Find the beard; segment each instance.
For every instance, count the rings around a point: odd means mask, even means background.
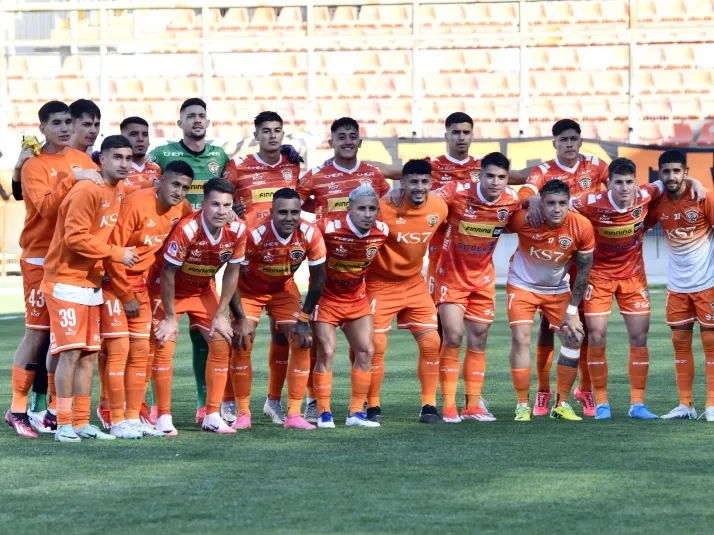
[[[206,135],[206,130],[205,130],[200,134],[194,133],[193,130],[188,131],[190,132],[185,133],[185,136],[190,139],[198,141],[201,140],[205,139]]]

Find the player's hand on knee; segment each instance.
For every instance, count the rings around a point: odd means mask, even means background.
[[[247,318],[243,318],[233,322],[232,330],[233,334],[232,339],[232,348],[239,350],[247,350],[249,346],[253,341],[255,336],[255,326],[252,321]]]
[[[159,323],[156,328],[154,332],[155,338],[158,343],[161,347],[168,341],[172,339],[178,332],[178,323],[174,320],[163,318]]]
[[[139,316],[140,312],[140,305],[137,299],[135,298],[130,301],[124,304],[124,308],[127,318],[135,318]]]
[[[230,324],[225,316],[221,315],[214,317],[209,334],[209,338],[213,338],[215,334],[219,334],[221,336],[229,343],[231,343],[233,338],[233,330]]]

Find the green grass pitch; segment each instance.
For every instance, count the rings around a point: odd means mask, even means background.
[[[68,532],[283,533],[712,533],[713,527],[711,459],[714,426],[701,421],[639,422],[628,420],[627,340],[622,319],[613,313],[609,341],[610,385],[613,422],[568,422],[537,418],[526,424],[512,421],[515,402],[508,365],[509,333],[500,289],[499,313],[489,338],[487,372],[484,393],[499,421],[492,423],[469,422],[453,426],[428,426],[417,423],[420,398],[416,373],[417,349],[409,333],[393,331],[389,339],[382,401],[384,426],[375,430],[345,428],[343,424],[349,389],[348,361],[343,340],[337,357],[333,403],[338,429],[321,431],[285,430],[262,417],[267,377],[267,321],[261,324],[254,353],[253,429],[230,437],[202,433],[192,421],[195,413],[194,388],[185,322],[177,352],[173,409],[179,437],[107,443],[56,444],[47,435],[35,441],[17,439],[6,425],[0,432],[0,533]],[[677,404],[671,344],[664,320],[664,292],[653,293],[648,405],[661,415]],[[5,411],[11,397],[10,372],[13,352],[22,334],[22,319],[0,321],[0,398]],[[705,390],[701,346],[696,341],[696,408],[703,409]]]

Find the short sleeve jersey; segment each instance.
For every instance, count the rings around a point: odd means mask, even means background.
[[[507,186],[498,199],[490,202],[481,193],[481,183],[457,183],[450,184],[435,193],[443,197],[449,208],[449,215],[442,250],[436,272],[442,284],[450,288],[465,291],[475,291],[495,284],[495,275],[492,259],[498,240],[512,215],[519,209],[520,205],[516,191]]]
[[[714,286],[714,216],[714,191],[707,191],[705,201],[698,203],[690,198],[690,188],[688,188],[677,202],[665,195],[651,206],[645,223],[649,228],[659,222],[663,228],[669,251],[667,286],[672,291],[684,293],[698,292]]]
[[[594,251],[594,237],[591,223],[581,215],[569,210],[562,225],[552,229],[545,223],[539,227],[535,228],[526,223],[526,210],[520,210],[513,215],[506,228],[518,235],[518,247],[512,258],[508,274],[508,284],[538,294],[556,294],[569,292],[569,277],[568,272],[572,259],[576,253],[587,254]]]
[[[430,162],[432,167],[432,192],[453,182],[477,182],[479,178],[481,166],[481,159],[468,156],[465,160],[459,161],[447,154],[434,158],[430,158]],[[441,226],[436,232],[429,246],[429,259],[434,261],[438,260],[443,243],[443,239],[446,226]]]
[[[596,246],[591,274],[591,278],[599,276],[617,280],[624,280],[637,275],[644,270],[642,250],[642,238],[645,229],[644,224],[650,204],[661,196],[664,190],[663,184],[658,181],[638,188],[634,202],[630,207],[621,209],[615,204],[609,191],[587,194],[571,199],[571,207],[589,220],[593,226]]]
[[[246,239],[246,228],[243,222],[237,221],[223,227],[216,238],[208,231],[203,215],[202,209],[180,221],[166,240],[166,245],[162,260],[181,267],[175,277],[175,295],[180,298],[201,295],[209,291],[213,285],[216,272],[226,263],[241,263],[244,259]]]
[[[249,230],[246,245],[245,266],[239,281],[239,288],[243,291],[261,295],[282,292],[289,287],[296,271],[306,258],[311,267],[325,262],[326,258],[325,244],[321,232],[315,225],[301,219],[298,226],[288,238],[282,238],[274,227],[272,221],[256,226]]]
[[[297,183],[300,171],[300,165],[291,163],[281,154],[279,161],[274,165],[266,164],[257,153],[236,159],[226,167],[225,176],[235,187],[235,202],[243,204],[246,208],[245,217],[247,226],[251,228],[257,224],[261,224],[269,218],[274,193],[278,190],[286,187],[294,189]]]
[[[319,219],[335,212],[343,212],[347,210],[349,193],[354,189],[363,185],[371,185],[380,198],[390,191],[390,186],[379,169],[369,164],[358,160],[354,168],[346,169],[334,163],[326,166],[319,166],[309,171],[299,180],[296,190],[304,202],[312,196],[315,202],[315,215]]]
[[[380,199],[380,218],[388,226],[389,234],[385,243],[378,252],[367,274],[367,280],[399,282],[422,276],[423,261],[435,232],[446,220],[449,211],[444,199],[430,193],[422,205],[414,206],[405,198],[401,206],[396,206],[388,196]]]
[[[162,171],[160,167],[155,163],[147,161],[142,165],[140,166],[132,162],[131,168],[127,177],[124,181],[127,185],[142,186],[151,186],[155,180],[161,177]]]
[[[595,156],[578,155],[578,160],[572,168],[564,165],[556,158],[536,166],[532,171],[525,183],[519,190],[519,198],[523,201],[530,196],[538,194],[546,183],[551,180],[560,180],[569,185],[571,196],[576,196],[589,191],[598,191],[605,188],[608,178],[608,165],[602,160]]]
[[[355,227],[347,214],[344,214],[318,220],[317,225],[323,234],[327,251],[326,282],[322,297],[332,300],[343,301],[352,301],[360,299],[365,293],[365,273],[389,234],[389,228],[384,222],[377,220],[372,228],[365,234],[360,233]]]

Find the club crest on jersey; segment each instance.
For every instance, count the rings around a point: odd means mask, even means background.
[[[640,291],[642,298],[648,301],[649,301],[649,290],[646,288]]]
[[[496,215],[497,215],[498,220],[502,222],[506,220],[509,214],[509,213],[508,209],[503,208],[498,210]]]
[[[562,249],[566,249],[570,247],[572,243],[573,239],[569,236],[559,236],[558,241],[559,239],[559,244]]]
[[[169,244],[168,253],[175,256],[178,252],[178,246],[176,242],[174,241],[173,241]]]
[[[429,227],[435,227],[439,220],[439,216],[435,214],[431,214],[426,216],[427,224],[428,222]]]
[[[711,304],[710,302],[710,307],[714,313],[714,302],[712,302]]]
[[[632,210],[631,215],[634,219],[641,217],[643,210],[641,206],[639,206]]]
[[[219,165],[217,161],[213,160],[211,160],[208,164],[207,166],[213,177],[218,177],[219,169]]]
[[[475,182],[479,180],[480,172],[478,171],[471,171],[470,173],[470,177],[473,182]]]
[[[121,203],[123,199],[123,195],[122,193],[118,193],[116,197],[118,202]]]
[[[360,181],[360,185],[363,186],[372,186],[372,181],[368,179],[363,179]]]
[[[592,184],[592,180],[590,177],[586,176],[587,177],[582,177],[578,182],[581,188],[586,190],[591,188]]]
[[[373,259],[376,254],[379,248],[375,246],[371,246],[366,249],[366,256],[369,260]]]
[[[226,262],[230,259],[232,255],[232,251],[228,250],[220,253],[219,258],[221,262]]]
[[[303,259],[305,254],[305,251],[301,248],[295,248],[290,250],[290,258],[295,261],[299,261]]]
[[[697,210],[687,210],[685,213],[685,217],[688,222],[691,223],[695,223],[698,217],[699,213]]]
[[[180,219],[179,217],[174,217],[171,221],[171,228],[175,227],[178,223],[179,223]]]
[[[293,178],[293,174],[291,170],[285,169],[286,170],[282,170],[282,175],[285,181],[289,183],[290,182],[291,182]]]

